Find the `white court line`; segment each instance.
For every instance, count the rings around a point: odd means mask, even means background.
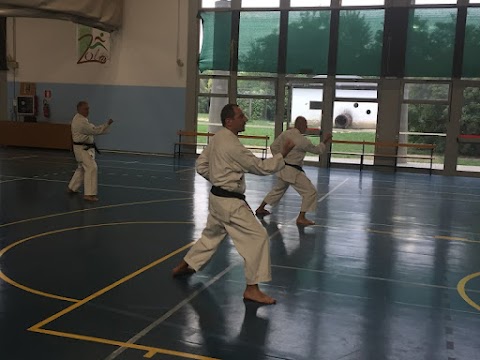
[[[341,186],[349,180],[349,178],[347,178],[339,184],[332,190],[327,193],[319,199],[317,203],[319,203],[326,199],[329,196],[334,192]]]
[[[13,225],[39,220],[78,213],[106,209],[131,206],[137,205],[141,205],[159,203],[173,201],[178,201],[189,200],[192,198],[176,198],[172,199],[167,199],[153,200],[132,202],[94,207],[90,208],[75,210],[67,212],[51,214],[32,218],[29,218],[12,222],[3,224],[0,224],[0,228],[7,227]]]
[[[98,185],[100,186],[107,187],[120,188],[140,190],[163,191],[167,192],[180,193],[189,194],[193,194],[193,191],[174,190],[161,188],[141,187],[136,186],[116,185],[99,183]],[[50,182],[65,183],[69,183],[69,181],[63,180],[48,179],[44,178],[36,177],[20,177],[22,178],[18,178],[18,180],[26,180],[43,181]],[[7,177],[16,177],[14,176],[6,175],[2,175],[2,176]]]
[[[457,287],[450,287],[446,286],[429,284],[412,282],[401,280],[391,279],[371,276],[350,274],[338,272],[332,272],[321,270],[304,268],[288,266],[278,265],[271,264],[272,267],[285,269],[292,270],[296,270],[309,272],[320,273],[328,275],[339,276],[354,278],[383,281],[418,287],[424,287],[442,289],[448,290],[457,291]],[[468,290],[469,292],[480,293],[480,290]]]
[[[235,265],[231,265],[210,281],[205,284],[201,289],[196,291],[191,295],[173,308],[163,316],[155,322],[150,325],[139,333],[126,342],[128,343],[133,343],[137,341],[142,337],[152,330],[157,326],[167,319],[182,307],[189,302],[198,295],[204,290],[220,278],[231,269]],[[127,349],[122,347],[115,351],[109,356],[104,360],[110,360],[114,359],[124,351]],[[318,202],[320,202],[327,198],[330,194],[334,192],[348,180],[348,178],[339,184],[333,189],[322,197]],[[278,233],[280,230],[269,236],[270,239]],[[295,216],[290,222],[296,220]]]
[[[364,300],[373,300],[374,298],[366,296],[359,295],[347,294],[331,291],[315,289],[295,288],[296,291],[307,292],[305,293],[326,294],[341,297],[361,299]],[[396,304],[400,305],[416,307],[428,309],[432,309],[432,306],[419,304],[396,301],[393,301],[392,304]],[[435,309],[452,311],[460,313],[470,314],[474,315],[479,316],[478,312],[448,308],[449,309],[441,307]],[[287,286],[273,285],[269,284],[268,287],[281,289],[286,293]],[[236,280],[230,279],[226,282],[239,283],[243,283]]]
[[[226,274],[234,267],[239,264],[232,264],[214,277],[210,280],[204,284],[202,284],[201,288],[195,291],[190,295],[175,306],[154,322],[152,323],[130,339],[126,343],[130,344],[135,343],[174,314],[183,307],[205,290],[219,280]],[[114,359],[126,350],[128,348],[120,347],[108,356],[105,360],[110,360]]]
[[[6,180],[1,180],[0,183],[1,184],[5,183],[18,181],[23,180],[25,179],[22,178],[18,178],[14,179]]]
[[[182,168],[182,167],[191,168],[191,166],[181,165],[162,164],[156,163],[152,163],[137,161],[124,161],[120,160],[100,159],[96,158],[96,163],[104,163],[109,162],[127,164],[131,164],[136,163],[134,164],[153,166],[175,167]],[[68,157],[59,157],[55,159],[64,160],[71,160],[69,161],[65,161],[59,162],[61,161],[45,160],[38,160],[35,162],[44,163],[62,164],[67,165],[71,164],[75,165],[76,163],[75,159]],[[39,159],[39,156],[27,156],[25,157],[18,157],[18,159],[26,158],[24,159],[33,158]],[[101,167],[109,167],[113,168],[112,166],[104,165]],[[121,169],[130,169],[128,168],[118,168]],[[48,159],[54,159],[53,157]],[[8,160],[7,158],[2,160]],[[138,170],[140,169],[135,169]],[[156,170],[151,170],[154,171]]]
[[[175,171],[175,173],[180,173],[193,170],[197,170],[196,169],[195,167],[190,167],[192,168],[188,168],[181,170]]]
[[[0,158],[0,161],[15,160],[23,159],[38,158],[38,156],[32,155],[30,156],[20,156],[5,158]]]

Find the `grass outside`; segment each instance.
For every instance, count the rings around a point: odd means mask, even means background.
[[[269,136],[268,147],[274,141],[274,126],[271,121],[257,120],[249,120],[246,126],[246,130],[242,134],[246,135]],[[355,131],[349,130],[334,130],[333,135],[333,140],[361,141],[375,142],[375,131],[367,131],[359,130]],[[332,144],[332,152],[349,153],[358,153],[362,152],[362,145],[350,144]],[[208,132],[208,114],[199,114],[198,121],[197,132]],[[458,157],[458,164],[468,166],[480,166],[480,158],[468,157]],[[265,144],[263,140],[242,139],[242,143],[246,145],[261,146]],[[434,154],[434,163],[443,164],[444,160],[443,154]],[[410,149],[409,154],[428,155],[430,151]],[[358,155],[336,154],[335,158],[358,158]],[[374,154],[374,146],[365,146],[365,154]],[[307,136],[315,145],[320,141],[318,136]],[[198,137],[199,143],[207,143],[206,137]],[[423,159],[412,159],[416,162],[429,162],[429,160]]]

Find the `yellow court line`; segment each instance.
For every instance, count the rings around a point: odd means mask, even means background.
[[[0,272],[0,279],[1,279],[10,284],[18,288],[27,292],[31,293],[45,297],[74,303],[79,301],[81,301],[76,299],[65,297],[58,295],[47,293],[39,290],[33,289],[16,282],[10,278],[5,275],[1,270]]]
[[[480,311],[480,305],[476,303],[466,294],[465,287],[468,281],[480,276],[480,272],[478,272],[467,276],[460,280],[457,286],[457,290],[461,297],[471,306],[476,309]]]
[[[196,169],[195,167],[190,167],[192,168],[188,168],[180,170],[175,171],[175,173],[180,173],[193,170],[197,170]]]
[[[113,208],[127,206],[141,205],[172,201],[176,201],[187,200],[191,199],[192,197],[182,198],[167,199],[144,201],[124,203],[111,205],[100,206],[92,208],[71,211],[67,212],[59,213],[37,217],[31,218],[26,219],[4,224],[0,224],[0,228],[33,221],[46,219],[54,217],[67,215],[84,212],[92,211],[96,210]]]
[[[438,235],[434,235],[433,238],[439,240],[456,241],[460,242],[475,243],[480,244],[480,241],[476,240],[472,240],[465,238],[446,236]],[[379,230],[367,229],[368,232],[381,234],[392,235],[404,235],[400,232],[390,231],[383,231]],[[416,235],[416,237],[420,238],[420,239],[429,237],[430,236],[426,236]],[[409,235],[408,235],[410,239],[413,236]]]
[[[194,243],[189,244],[185,245],[163,257],[124,277],[120,279],[108,286],[100,290],[78,302],[73,304],[61,311],[38,323],[27,329],[33,331],[42,327],[66,314],[76,309],[94,299],[102,295],[116,287],[135,277],[159,264],[168,259],[174,256],[188,248],[192,246]]]
[[[36,329],[31,331],[44,334],[73,339],[86,341],[93,342],[110,345],[121,347],[127,347],[133,349],[145,351],[147,353],[143,356],[147,358],[152,358],[156,354],[162,354],[175,356],[192,359],[207,360],[219,360],[219,359],[188,353],[153,347],[146,346],[137,344],[129,343],[101,338],[87,336],[44,329]]]
[[[449,236],[445,236],[437,235],[439,236],[434,236],[434,238],[439,239],[446,240],[457,241],[461,241],[466,242],[471,241],[466,238],[454,237]]]
[[[13,248],[19,245],[37,238],[69,231],[81,229],[105,226],[125,225],[144,224],[190,224],[193,222],[183,222],[161,221],[140,221],[136,222],[130,221],[132,222],[122,222],[98,224],[80,226],[69,228],[54,230],[47,232],[34,235],[11,244],[8,246],[0,250],[0,258]],[[30,293],[54,299],[77,303],[79,300],[45,292],[27,287],[27,286],[20,284],[10,278],[0,270],[0,278],[11,285]]]

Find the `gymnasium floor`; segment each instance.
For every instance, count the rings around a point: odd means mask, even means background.
[[[209,184],[195,173],[193,159],[185,157],[175,163],[172,158],[103,154],[99,158],[99,202],[91,204],[66,193],[66,185],[75,167],[72,153],[6,148],[0,150],[0,360],[193,359],[227,359],[366,360],[397,359],[480,360],[480,179],[371,171],[306,168],[306,173],[319,188],[318,212],[309,215],[318,225],[302,229],[294,225],[301,198],[291,189],[271,215],[263,220],[270,235],[273,281],[262,288],[277,299],[278,305],[258,307],[241,299],[244,286],[242,262],[228,238],[205,270],[186,279],[171,279],[170,271],[201,232],[206,221]],[[247,199],[254,210],[275,181],[274,177],[247,175]]]

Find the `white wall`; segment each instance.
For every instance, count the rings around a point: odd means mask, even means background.
[[[100,123],[111,117],[116,121],[110,134],[98,140],[101,147],[107,149],[163,153],[172,153],[177,130],[184,128],[186,101],[186,67],[177,66],[177,58],[186,63],[188,25],[188,0],[125,0],[124,19],[122,29],[112,34],[111,61],[104,65],[93,63],[77,64],[76,25],[67,21],[42,19],[20,18],[8,20],[7,37],[8,54],[19,63],[18,71],[9,71],[9,103],[13,104],[13,96],[18,94],[18,82],[32,82],[37,84],[37,94],[41,105],[45,89],[53,92],[50,100],[51,118],[45,119],[40,110],[37,120],[64,123],[70,122],[75,112],[75,105],[80,100],[87,100],[90,104],[90,121]],[[178,5],[180,5],[180,21],[178,21]],[[14,112],[10,111],[11,119],[15,119]],[[179,55],[177,56],[177,42],[179,40]]]
[[[111,61],[104,65],[92,63],[77,65],[76,25],[70,22],[59,20],[24,18],[16,18],[15,30],[12,18],[8,20],[7,28],[8,36],[8,54],[20,64],[15,79],[19,81],[53,83],[127,85],[177,87],[185,87],[186,81],[185,69],[177,65],[177,40],[179,39],[180,59],[186,63],[187,25],[188,0],[125,0],[124,19],[122,29],[112,34],[112,48]],[[180,4],[180,24],[178,24],[178,4]],[[14,79],[11,71],[9,81]]]

